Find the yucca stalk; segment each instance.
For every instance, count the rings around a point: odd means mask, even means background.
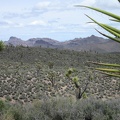
[[[106,24],[101,23],[97,21],[90,17],[91,16],[86,15],[87,17],[93,21],[93,23],[97,24],[98,25],[111,34],[112,36],[105,34],[97,30],[99,33],[108,38],[119,43],[120,43],[120,30],[114,27],[110,26]],[[107,66],[110,68],[95,68],[95,70],[102,71],[101,73],[105,74],[109,76],[119,77],[120,79],[120,64],[116,64],[102,63],[93,62],[89,61],[91,63],[102,66]],[[91,9],[106,15],[111,17],[113,19],[109,19],[115,22],[120,22],[120,16],[107,11],[92,7],[79,5],[75,5],[78,7],[83,7]],[[109,67],[116,67],[119,69],[111,68]],[[118,0],[119,1],[120,3],[120,0]]]

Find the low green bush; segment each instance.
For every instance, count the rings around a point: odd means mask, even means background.
[[[0,113],[4,108],[5,106],[3,101],[1,99],[0,101]]]
[[[47,98],[42,101],[38,100],[33,102],[34,103],[29,103],[24,105],[14,104],[9,104],[11,103],[4,104],[4,107],[2,102],[0,102],[2,107],[0,107],[1,108],[5,108],[1,114],[0,115],[0,120],[119,120],[120,116],[120,98],[118,99],[111,100],[107,101],[97,100],[93,98],[85,99],[78,100],[76,101],[71,98],[58,98],[50,99],[48,100]]]

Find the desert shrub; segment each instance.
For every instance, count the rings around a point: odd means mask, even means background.
[[[52,69],[54,65],[54,63],[50,61],[48,64],[49,69]]]
[[[106,101],[102,101],[93,99],[87,99],[82,101],[81,100],[78,104],[77,102],[77,106],[76,109],[80,110],[83,115],[85,120],[112,120],[116,119],[116,120],[119,118],[115,119],[117,118],[115,117],[120,115],[120,107],[118,102],[119,100]],[[77,107],[80,106],[80,108]]]
[[[69,118],[71,112],[70,111],[73,103],[72,102],[69,98],[69,100],[64,99],[60,99],[54,98],[56,99],[52,99],[50,100],[44,99],[44,101],[39,101],[35,102],[31,105],[29,107],[30,109],[26,112],[28,112],[27,115],[28,115],[27,118],[29,120],[64,120],[68,118]],[[28,109],[28,106],[27,107]]]
[[[27,120],[119,120],[120,112],[120,99],[108,101],[102,101],[91,98],[83,100],[83,99],[76,102],[73,99],[57,98],[53,99],[41,101],[38,101],[33,104],[29,105],[29,107],[27,105],[28,110],[26,114],[27,116],[26,115]]]
[[[40,100],[36,100],[32,103],[29,103],[22,106],[19,104],[14,105],[9,103],[6,103],[4,108],[5,108],[3,112],[0,115],[0,120],[119,120],[120,116],[120,98],[118,99],[111,100],[107,101],[95,100],[97,99],[91,98],[83,99],[76,101],[71,98],[55,98],[53,99],[45,99],[41,101]]]
[[[20,105],[16,104],[12,104],[8,102],[7,101],[4,105],[4,110],[0,116],[1,119],[2,117],[2,120],[25,120],[25,109]]]
[[[2,42],[4,41],[0,41],[0,51],[2,51],[5,47],[4,43]]]
[[[0,101],[0,111],[2,111],[5,106],[3,101],[1,99]]]

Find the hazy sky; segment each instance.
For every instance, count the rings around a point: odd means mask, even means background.
[[[120,15],[120,5],[117,0],[0,0],[0,39],[3,40],[8,40],[10,36],[15,36],[20,38],[24,40],[35,37],[41,37],[39,38],[47,37],[61,41],[73,39],[74,38],[85,37],[89,36],[93,34],[99,36],[101,36],[93,29],[96,28],[103,31],[101,28],[94,24],[90,24],[86,23],[91,21],[83,14],[86,14],[92,17],[100,22],[108,23],[110,25],[112,25],[118,27],[118,23],[115,24],[115,23],[111,21],[109,22],[109,17],[107,17],[99,13],[92,10],[86,9],[84,8],[74,7],[74,5],[87,5],[97,7],[117,14]]]

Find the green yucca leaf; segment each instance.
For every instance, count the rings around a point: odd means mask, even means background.
[[[109,29],[110,29],[115,32],[119,34],[120,34],[120,30],[113,27],[106,24],[99,23],[102,25]]]
[[[119,34],[120,34],[120,30],[115,28],[115,27],[110,26],[106,24],[100,23],[98,23],[105,27],[112,30],[113,31]],[[86,22],[89,23],[96,23],[94,22]],[[87,15],[87,17],[88,17],[88,16]]]
[[[113,64],[105,63],[101,63],[89,61],[88,62],[93,64],[106,66],[116,67],[120,67],[120,64]]]
[[[120,79],[120,75],[118,74],[109,73],[105,72],[100,72],[103,74],[114,77],[119,77]]]
[[[112,37],[108,35],[104,34],[101,32],[97,30],[96,31],[98,32],[102,35],[104,36],[117,42],[120,43],[120,39],[118,38]]]
[[[105,74],[109,76],[115,77],[119,77],[120,79],[120,70],[115,69],[111,69],[99,68],[95,68],[97,71],[98,69],[100,73],[100,70],[102,74]]]
[[[87,6],[79,5],[74,5],[77,7],[83,7],[91,9],[99,12],[111,17],[117,20],[120,20],[120,16],[114,14],[110,12],[107,12],[107,11],[96,8],[91,7]]]
[[[112,19],[110,19],[111,21],[120,22],[120,20]]]
[[[105,34],[101,32],[96,29],[94,29],[102,35],[108,38],[120,43],[120,37],[119,36],[113,37]]]
[[[109,32],[115,36],[119,37],[120,39],[120,33],[117,33],[120,32],[118,29],[118,31],[114,28],[112,27],[107,26],[109,25],[102,24],[96,21],[87,15],[85,15],[93,21],[104,29]],[[116,31],[117,31],[117,32],[116,32]]]
[[[120,70],[114,69],[101,68],[96,68],[94,69],[107,72],[111,72],[120,73]]]

